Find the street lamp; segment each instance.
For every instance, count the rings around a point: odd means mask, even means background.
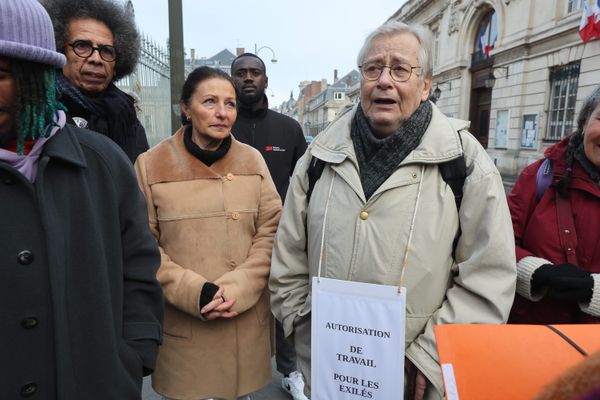
[[[500,78],[508,78],[508,66],[504,67],[494,67],[490,70],[490,74],[489,75],[484,81],[484,86],[487,88],[493,88],[497,79]]]
[[[274,51],[271,47],[267,46],[262,46],[259,48],[257,48],[257,44],[255,44],[255,49],[254,54],[258,56],[259,51],[263,49],[267,49],[271,51],[272,55],[272,59],[271,60],[272,63],[277,63],[278,59],[277,61]]]
[[[447,85],[448,89],[446,90],[451,91],[451,81],[443,81],[445,82],[440,82],[436,83],[436,87],[431,94],[430,99],[433,103],[436,103],[439,99],[440,98],[442,93],[442,89],[440,89],[440,86],[445,85]]]

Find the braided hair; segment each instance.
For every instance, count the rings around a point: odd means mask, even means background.
[[[56,84],[56,73],[54,67],[39,63],[13,59],[11,63],[11,72],[16,85],[17,98],[16,103],[16,128],[17,154],[23,155],[24,143],[27,139],[34,140],[46,135],[46,126],[54,123],[54,115],[57,110],[67,110],[58,100],[59,93]]]
[[[560,196],[564,198],[568,198],[568,191],[572,176],[572,169],[576,151],[582,145],[583,141],[584,128],[593,112],[597,108],[600,103],[600,86],[598,86],[585,100],[578,115],[577,122],[577,129],[572,134],[569,141],[566,153],[567,168],[565,176],[561,178],[557,184],[557,191]]]

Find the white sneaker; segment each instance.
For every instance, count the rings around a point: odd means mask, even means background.
[[[281,384],[283,389],[291,395],[294,400],[309,400],[304,394],[304,388],[305,384],[301,372],[295,371],[290,373],[288,377],[283,377]]]

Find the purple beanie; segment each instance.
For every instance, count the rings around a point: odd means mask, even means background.
[[[0,56],[30,61],[53,66],[61,69],[67,60],[63,54],[56,52],[56,48],[53,27],[49,16],[41,4],[36,0],[0,0]]]

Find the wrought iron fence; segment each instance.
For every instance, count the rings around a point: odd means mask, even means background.
[[[138,117],[145,129],[151,147],[161,140],[171,135],[170,86],[169,54],[167,50],[146,36],[142,34],[141,45],[141,57],[134,73],[116,82],[118,87],[138,98]]]

